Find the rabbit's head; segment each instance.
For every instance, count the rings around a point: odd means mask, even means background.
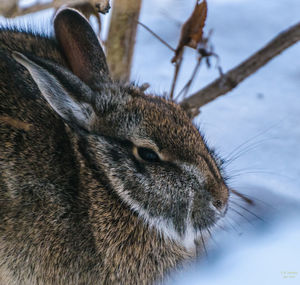
[[[97,38],[89,24],[77,11],[66,9],[59,12],[54,21],[56,39],[70,69],[60,66],[53,62],[27,54],[13,53],[13,57],[28,70],[41,92],[52,108],[74,131],[85,137],[89,147],[100,171],[104,172],[113,189],[123,202],[140,216],[149,225],[154,227],[168,237],[187,244],[189,240],[193,241],[203,229],[213,225],[220,216],[225,212],[228,198],[228,190],[217,164],[199,132],[179,105],[162,98],[144,94],[136,88],[115,83],[110,79],[104,55]]]

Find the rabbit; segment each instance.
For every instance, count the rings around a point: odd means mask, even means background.
[[[65,8],[58,12],[54,20],[54,36],[41,35],[30,31],[10,28],[1,28],[0,33],[0,266],[0,285],[75,284],[150,284],[163,282],[171,272],[183,266],[196,256],[196,243],[203,238],[202,231],[215,225],[226,213],[229,195],[229,189],[221,166],[207,146],[203,137],[182,108],[176,103],[159,96],[145,94],[133,85],[116,82],[110,77],[104,53],[97,37],[87,20],[75,9]]]

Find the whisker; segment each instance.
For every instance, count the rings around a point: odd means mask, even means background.
[[[227,215],[227,217],[226,215],[224,220],[225,220],[229,225],[237,234],[241,234],[241,231],[236,228],[233,223],[236,223],[232,218]],[[230,221],[231,220],[233,221]]]
[[[227,207],[243,218],[252,225],[254,226],[253,222],[244,215],[237,210],[231,207]]]
[[[241,149],[237,152],[232,153],[234,154],[228,155],[227,159],[226,156],[224,160],[224,165],[228,166],[237,159],[246,153],[248,153],[254,150],[264,143],[265,142],[270,140],[274,140],[276,138],[267,138],[269,139],[264,139],[257,142],[253,142],[252,144],[244,146],[246,147]]]
[[[235,153],[235,152],[239,150],[244,146],[253,141],[259,137],[266,134],[268,132],[275,127],[276,127],[282,123],[284,119],[282,119],[282,120],[270,126],[264,130],[263,130],[254,136],[249,138],[249,139],[237,146],[234,150],[229,153],[228,157],[229,157]]]
[[[228,176],[228,180],[241,176],[249,174],[265,174],[278,177],[278,176],[289,180],[294,180],[294,178],[286,175],[281,174],[276,172],[264,170],[252,170],[246,171],[246,169],[241,169],[240,171],[235,173],[235,174]]]
[[[214,243],[216,246],[220,246],[219,245],[213,236],[209,227],[206,227],[206,229],[211,239]]]
[[[244,207],[233,201],[229,201],[232,203],[237,206],[241,208],[258,219],[266,223],[266,221],[257,215],[256,214],[245,207]]]
[[[203,236],[202,230],[200,229],[201,240],[202,242],[203,247],[206,257],[208,257],[208,255],[205,243]]]
[[[229,233],[229,230],[223,226],[219,224],[218,225],[218,221],[213,225],[216,227],[220,228],[220,229],[225,231],[225,232]]]
[[[209,230],[209,226],[208,228],[206,224],[205,226],[207,231],[211,239],[213,239],[213,237],[211,231]]]

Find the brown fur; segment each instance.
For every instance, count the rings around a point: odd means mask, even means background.
[[[143,94],[135,88],[125,87],[106,78],[107,68],[101,48],[94,39],[92,31],[85,22],[80,20],[74,11],[64,10],[56,21],[56,39],[5,29],[0,31],[0,256],[0,284],[44,285],[75,284],[150,284],[161,281],[173,270],[192,258],[196,253],[150,226],[138,209],[133,209],[128,201],[124,198],[125,192],[151,215],[172,220],[180,233],[185,229],[184,215],[189,192],[194,193],[191,215],[193,226],[200,229],[214,224],[217,218],[207,204],[218,200],[223,205],[218,208],[226,208],[228,191],[219,169],[198,131],[178,105],[158,97]],[[69,79],[58,78],[71,97],[92,107],[88,110],[93,113],[92,121],[81,123],[70,120],[65,113],[61,115],[50,107],[37,80],[19,62],[23,59],[14,52],[20,52],[45,70]],[[143,163],[132,150],[141,146],[151,148],[161,156],[161,163]],[[69,29],[75,18],[80,28],[88,30],[76,38]],[[88,90],[88,86],[92,88],[91,98],[79,91],[78,82]],[[79,53],[68,51],[68,41],[72,42],[72,47],[78,48]],[[80,51],[87,49],[82,59]],[[203,186],[199,181],[199,177],[203,177]],[[183,168],[184,163],[193,169]]]
[[[7,116],[0,116],[0,124],[3,123],[9,125],[14,128],[19,129],[26,131],[29,131],[31,129],[32,125],[25,122],[23,122]]]

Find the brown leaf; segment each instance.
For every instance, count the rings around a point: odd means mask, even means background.
[[[204,1],[200,3],[198,1],[195,6],[194,10],[192,14],[186,22],[182,25],[180,40],[175,52],[175,56],[173,57],[172,62],[177,62],[180,57],[181,57],[183,48],[184,46],[188,46],[192,48],[196,49],[198,44],[202,41],[203,34],[203,30],[205,23],[207,15],[207,4],[206,0],[202,0]]]

